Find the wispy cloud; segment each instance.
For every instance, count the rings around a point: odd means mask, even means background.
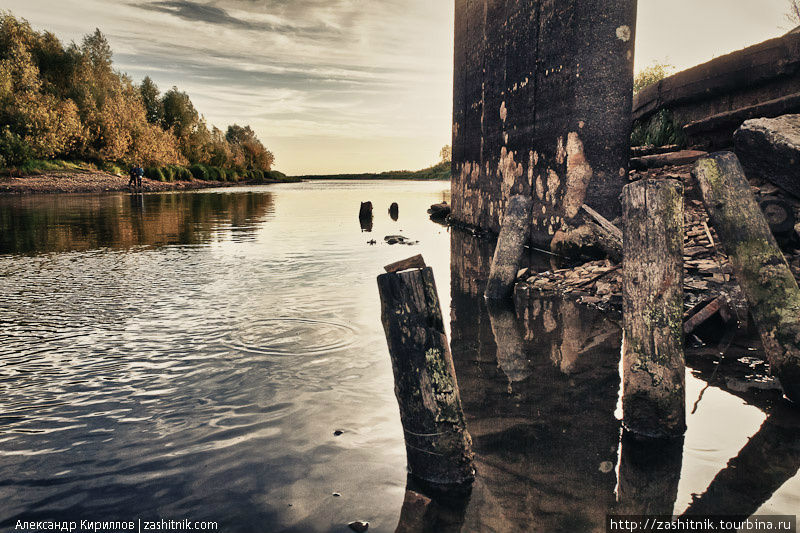
[[[138,81],[149,74],[164,90],[174,85],[187,92],[210,123],[222,126],[235,122],[252,124],[263,141],[276,153],[279,168],[292,173],[380,170],[394,168],[417,168],[434,162],[440,147],[450,141],[452,74],[452,4],[451,0],[92,0],[7,0],[7,8],[39,28],[51,30],[67,41],[76,39],[98,27],[110,38],[117,67]]]

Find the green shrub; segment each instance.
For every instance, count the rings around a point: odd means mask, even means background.
[[[634,123],[631,135],[631,146],[643,146],[650,145],[657,146],[674,145],[685,146],[686,142],[686,136],[680,124],[676,121],[672,112],[663,108],[644,122],[638,121]]]
[[[128,171],[125,169],[130,167],[124,163],[105,161],[96,166],[102,171],[119,176],[128,176]],[[79,168],[84,164],[73,162],[65,162],[65,168]]]
[[[175,180],[174,166],[170,165],[162,167],[161,166],[161,170],[164,177],[166,181],[171,182]]]
[[[674,73],[675,67],[668,63],[663,63],[655,62],[638,73],[634,76],[633,90],[634,94],[649,86],[659,82]]]
[[[280,180],[284,180],[287,178],[286,174],[276,170],[265,171],[265,177],[269,179]]]
[[[156,181],[164,182],[166,179],[160,167],[148,167],[143,170],[145,170],[144,174],[146,178]]]
[[[177,166],[175,174],[177,180],[184,181],[191,181],[195,178],[188,168],[181,166]]]
[[[200,180],[208,180],[208,171],[205,165],[198,164],[194,164],[189,167],[189,169],[194,178]]]
[[[33,150],[25,141],[22,137],[11,131],[6,127],[0,134],[0,155],[8,166],[17,166],[33,158]]]
[[[219,181],[223,180],[220,167],[214,166],[207,167],[209,179],[215,181]]]

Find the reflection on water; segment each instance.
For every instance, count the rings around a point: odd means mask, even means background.
[[[605,517],[615,500],[615,475],[620,425],[614,415],[619,391],[618,356],[621,331],[618,325],[588,310],[557,300],[524,299],[517,302],[519,321],[512,307],[486,307],[480,282],[485,279],[491,248],[468,236],[453,231],[453,253],[452,326],[453,353],[469,430],[473,437],[478,475],[466,513],[467,531],[591,531],[604,529]]]
[[[611,317],[564,300],[517,293],[514,304],[486,304],[482,294],[493,246],[455,230],[451,237],[452,263],[452,349],[468,426],[473,437],[477,475],[471,491],[455,501],[410,484],[402,510],[399,531],[538,531],[545,532],[604,531],[607,514],[751,514],[755,511],[794,514],[800,492],[797,481],[800,423],[795,412],[773,396],[771,402],[758,402],[771,413],[762,426],[749,429],[755,435],[727,465],[726,444],[737,439],[737,430],[714,431],[702,426],[705,413],[741,423],[745,420],[743,405],[733,396],[706,398],[690,421],[688,437],[670,442],[642,442],[622,434],[618,414],[620,382],[619,367],[621,328]],[[708,486],[701,494],[681,493],[688,486]],[[697,448],[708,436],[717,441],[713,447]],[[716,477],[702,478],[708,466],[719,471]],[[690,374],[693,391],[703,382]],[[716,387],[713,376],[704,376]]]
[[[26,519],[182,519],[220,521],[222,531],[347,531],[352,520],[369,520],[373,531],[391,530],[399,515],[406,478],[402,434],[392,387],[392,373],[380,320],[375,278],[384,265],[421,252],[439,275],[447,277],[449,234],[428,220],[426,209],[440,200],[447,183],[322,182],[168,194],[22,197],[0,199],[3,224],[0,274],[0,531]],[[360,199],[376,205],[373,230],[379,242],[371,247],[357,220]],[[388,246],[382,236],[402,234],[420,243],[415,246]],[[392,201],[400,204],[400,218],[394,222],[387,212]],[[448,277],[437,280],[447,288]]]
[[[144,245],[157,246],[176,244],[192,245],[206,243],[213,239],[215,232],[222,230],[240,239],[245,239],[254,234],[258,224],[274,211],[273,198],[270,193],[250,193],[237,194],[137,194],[108,196],[88,195],[44,195],[13,197],[0,197],[0,253],[62,252],[100,248],[127,248]]]
[[[514,305],[487,305],[482,296],[493,244],[430,222],[426,209],[446,198],[447,184],[416,182],[319,182],[172,194],[0,198],[0,487],[0,529],[8,529],[19,519],[190,519],[219,521],[222,531],[347,532],[352,520],[370,521],[370,532],[603,531],[607,513],[739,512],[794,513],[800,506],[800,421],[774,394],[746,392],[740,379],[753,370],[743,362],[737,380],[704,358],[694,360],[687,381],[689,428],[684,441],[655,447],[623,438],[618,416],[620,327],[614,318],[565,301],[517,295]],[[476,456],[477,479],[469,494],[436,496],[406,477],[404,446],[374,279],[384,265],[420,252],[434,269],[444,313],[448,315],[453,357]],[[371,234],[363,233],[357,214],[362,200],[375,205]],[[385,235],[405,235],[418,245],[388,245]]]

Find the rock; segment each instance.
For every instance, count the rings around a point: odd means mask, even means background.
[[[348,527],[352,530],[358,533],[362,533],[366,532],[369,528],[369,523],[364,521],[355,521],[348,524]]]
[[[331,496],[336,497],[341,497],[341,494],[337,492],[335,492],[331,494],[333,495]]]
[[[410,245],[418,244],[419,241],[413,241],[402,235],[390,235],[383,238],[389,245],[397,244],[401,244]]]
[[[451,207],[445,202],[437,204],[432,204],[428,210],[429,215],[432,220],[442,220],[446,218],[451,212]]]
[[[345,432],[342,430],[335,430],[333,433],[334,436],[339,436],[343,434]]]
[[[734,133],[735,151],[749,179],[761,178],[769,181],[791,194],[800,197],[800,115],[784,115],[773,119],[763,118],[748,120]]]
[[[397,221],[399,217],[399,207],[397,203],[395,202],[390,205],[388,212],[390,216],[390,217],[393,221]]]

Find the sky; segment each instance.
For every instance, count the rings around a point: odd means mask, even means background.
[[[197,108],[210,124],[223,128],[232,123],[252,125],[261,140],[276,156],[276,168],[290,174],[366,172],[427,167],[437,161],[440,148],[451,141],[453,38],[453,0],[2,0],[1,8],[28,20],[36,29],[52,31],[66,43],[79,40],[97,27],[106,34],[113,49],[115,66],[138,81],[149,74],[163,91],[174,85],[189,93]],[[681,70],[786,32],[790,27],[784,15],[788,0],[639,0],[636,70],[655,62],[667,62]]]

